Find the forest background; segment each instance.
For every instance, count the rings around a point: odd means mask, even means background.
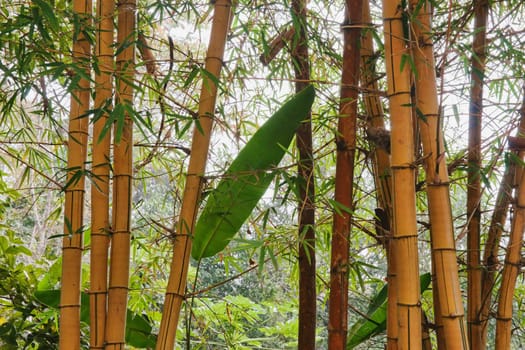
[[[525,349],[525,311],[522,246],[525,188],[522,178],[525,118],[524,90],[525,10],[522,1],[372,2],[235,1],[147,1],[99,2],[54,0],[0,1],[0,346],[7,349],[98,348],[168,348],[207,349],[362,348],[377,349],[414,346],[425,348]],[[177,247],[188,247],[186,237],[193,235],[192,209],[207,215],[242,215],[239,202],[225,200],[219,184],[245,183],[236,176],[247,170],[256,174],[247,183],[269,181],[256,197],[250,194],[246,220],[227,246],[210,253],[177,262]],[[282,118],[272,136],[298,133],[290,147],[279,143],[283,156],[252,169],[274,145],[271,137],[253,136],[272,115]],[[431,215],[432,190],[443,187],[448,194],[439,204],[451,218],[446,245],[430,232],[439,226]],[[395,327],[387,323],[385,315],[403,315],[405,307],[419,315],[415,324],[400,318]],[[162,310],[181,303],[180,319],[170,324]],[[440,276],[449,276],[451,295],[437,296]],[[206,171],[192,171],[192,157],[203,159]],[[435,271],[439,254],[450,269],[442,275]],[[314,102],[304,94],[290,101],[295,90],[313,94],[310,84],[316,89]],[[238,159],[251,142],[247,165]],[[446,301],[456,306],[453,312],[438,309]],[[188,187],[195,190],[195,199],[187,205]],[[188,282],[173,286],[170,274]],[[435,102],[435,110],[425,111],[426,100]],[[289,114],[302,123],[282,122]],[[208,136],[209,150],[198,138]],[[392,270],[396,264],[413,268]],[[391,241],[408,243],[392,247]],[[101,275],[93,267],[106,269]]]

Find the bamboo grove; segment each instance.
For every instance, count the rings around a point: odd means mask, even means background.
[[[11,2],[0,0],[0,73],[1,80],[0,111],[0,256],[0,347],[46,349],[324,349],[516,349],[525,348],[525,284],[523,278],[525,215],[525,34],[522,23],[525,7],[521,1],[495,2],[480,0],[439,3],[423,0],[370,2],[365,0],[268,2],[243,0],[185,1],[92,0]]]

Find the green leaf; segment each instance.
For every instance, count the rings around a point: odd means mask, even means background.
[[[151,324],[148,319],[143,316],[133,313],[128,309],[127,315],[126,328],[126,342],[127,344],[137,348],[154,348],[156,344],[156,336],[152,332],[152,328]]]
[[[270,184],[275,174],[271,169],[279,164],[294,136],[295,132],[309,112],[315,96],[315,89],[310,85],[291,99],[280,108],[252,137],[232,163],[218,186],[210,195],[207,203],[195,227],[192,255],[195,259],[212,256],[224,249],[248,217]]]
[[[62,257],[59,257],[47,270],[47,271],[44,275],[40,277],[37,287],[37,290],[49,290],[53,289],[58,283],[61,277],[62,263]]]
[[[47,1],[39,0],[33,0],[34,4],[36,4],[40,9],[49,22],[52,28],[55,32],[58,32],[59,28],[59,22],[53,10],[53,8]]]
[[[371,302],[367,314],[367,318],[363,317],[354,324],[349,331],[347,345],[347,349],[352,349],[368,339],[382,332],[386,329],[387,303],[387,290],[388,286],[386,283],[374,297]],[[431,273],[426,273],[420,276],[420,289],[422,293],[428,289],[431,281]]]

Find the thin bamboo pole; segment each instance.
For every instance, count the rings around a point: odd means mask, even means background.
[[[377,145],[374,149],[372,158],[377,199],[379,208],[376,212],[381,228],[375,232],[383,237],[379,238],[385,248],[387,256],[387,280],[389,287],[387,296],[389,301],[387,309],[387,350],[397,350],[398,325],[397,320],[397,293],[395,260],[390,253],[393,244],[392,235],[392,200],[391,195],[392,183],[390,163],[390,135],[383,132],[381,137],[388,140],[372,140]],[[370,27],[363,30],[361,45],[361,85],[363,89],[364,104],[367,117],[367,130],[385,130],[384,111],[378,93],[377,75],[375,71],[375,64],[376,56],[374,52],[372,33],[373,28],[370,14],[369,1],[364,1],[362,22]],[[389,146],[379,148],[378,143]]]
[[[71,94],[70,111],[68,133],[67,183],[65,188],[64,233],[62,252],[62,280],[60,302],[59,349],[68,350],[80,349],[80,310],[81,264],[83,245],[83,212],[85,188],[85,180],[84,173],[87,150],[88,130],[88,119],[85,115],[89,109],[90,97],[90,84],[89,80],[81,78]],[[89,41],[80,30],[78,36],[73,38],[73,62],[86,72],[89,77],[89,61],[91,47]],[[90,26],[91,0],[73,0],[73,12],[79,15],[82,21],[81,26]]]
[[[410,80],[410,72],[407,64],[402,64],[409,54],[406,35],[403,29],[404,23],[403,15],[406,10],[401,3],[396,0],[384,0],[383,5],[383,11],[385,46],[385,56],[391,119],[391,160],[393,191],[393,238],[394,244],[391,251],[392,258],[396,260],[397,303],[399,332],[397,345],[399,349],[421,349],[422,341],[421,307],[420,300],[419,271],[415,193],[414,132],[414,125],[411,107]]]
[[[345,8],[345,21],[343,25],[344,44],[338,125],[338,133],[336,137],[336,152],[335,203],[342,206],[343,210],[334,210],[331,251],[328,335],[328,349],[345,349],[348,329],[348,285],[349,257],[353,194],[354,166],[356,143],[357,108],[360,53],[359,48],[361,31],[362,9],[363,4],[362,0],[347,0]]]
[[[468,281],[467,292],[467,315],[469,342],[471,349],[484,350],[486,345],[482,343],[482,325],[480,321],[481,303],[481,277],[480,254],[480,225],[481,213],[480,209],[481,189],[480,175],[481,167],[481,137],[484,75],[485,67],[486,35],[486,26],[488,14],[488,0],[474,0],[474,34],[471,63],[471,82],[469,116],[468,168],[467,211],[468,224],[467,243],[467,277]]]
[[[361,48],[360,52],[361,60],[361,73],[360,78],[364,104],[367,120],[367,129],[371,129],[380,131],[385,130],[385,125],[384,121],[385,115],[379,94],[379,90],[377,82],[378,78],[375,67],[376,61],[376,55],[374,51],[372,33],[374,29],[371,19],[369,5],[369,1],[363,1],[363,14],[362,21],[367,28],[363,28],[361,39]],[[385,211],[387,221],[390,221],[392,207],[391,190],[390,147],[380,147],[376,145],[373,151],[373,161],[375,185],[378,193],[377,198],[378,206]],[[381,137],[388,138],[379,142],[390,145],[390,135],[385,131]]]
[[[91,191],[91,237],[90,272],[90,349],[104,349],[106,317],[108,278],[108,254],[110,229],[109,214],[109,201],[110,151],[110,132],[101,138],[103,129],[108,119],[107,111],[110,107],[113,96],[112,75],[114,71],[113,44],[114,32],[113,17],[115,4],[113,0],[98,0],[96,17],[97,25],[95,53],[98,61],[99,73],[95,75],[95,92],[94,105],[96,109],[101,109],[101,116],[94,122],[93,131],[93,141],[92,162],[93,184]]]
[[[415,38],[412,52],[417,73],[415,77],[416,95],[415,105],[422,117],[418,118],[424,154],[429,212],[431,226],[432,258],[438,306],[435,310],[444,332],[444,345],[446,349],[468,349],[468,339],[465,331],[466,325],[460,286],[454,235],[454,231],[449,189],[449,182],[443,136],[440,124],[440,118],[435,71],[435,63],[433,51],[431,20],[431,3],[412,0],[411,5],[415,18],[412,27]]]
[[[519,172],[521,174],[514,208],[514,214],[511,231],[507,247],[504,265],[502,275],[502,280],[499,292],[498,305],[496,321],[496,332],[495,349],[502,350],[510,350],[511,348],[513,305],[516,281],[522,265],[522,259],[521,255],[523,243],[523,236],[525,229],[525,175],[523,162],[515,167],[521,168]],[[520,125],[517,139],[525,141],[525,88],[521,110],[521,118]],[[523,161],[525,157],[525,150],[520,150],[518,157]]]
[[[298,254],[299,276],[299,317],[298,348],[306,350],[316,350],[316,321],[317,317],[316,306],[317,302],[315,240],[315,206],[314,201],[315,191],[313,149],[311,115],[311,111],[305,120],[300,126],[296,133],[296,142],[299,155],[298,172],[299,187],[298,220]],[[297,26],[294,31],[297,37],[295,46],[292,50],[292,58],[296,81],[295,86],[296,92],[300,92],[310,84],[310,69],[308,53],[308,42],[306,17],[307,7],[305,0],[292,0],[292,15]]]
[[[514,161],[506,165],[504,174],[499,187],[494,210],[493,211],[490,225],[485,243],[483,259],[482,288],[482,305],[481,309],[482,337],[482,343],[487,345],[488,323],[491,312],[492,296],[494,288],[496,283],[495,278],[500,265],[499,258],[501,236],[507,219],[508,211],[512,199],[512,195],[516,180],[516,165]],[[525,124],[520,126],[520,128],[525,128]]]
[[[131,220],[131,208],[133,165],[132,159],[133,137],[133,123],[128,111],[133,105],[133,83],[135,67],[134,63],[136,36],[136,0],[123,0],[117,3],[118,21],[117,26],[117,46],[120,50],[116,58],[116,66],[117,70],[116,79],[116,90],[117,94],[116,103],[125,106],[123,129],[118,130],[118,123],[115,125],[113,191],[111,248],[108,294],[108,304],[105,333],[105,349],[125,349],[125,336],[129,279]]]
[[[176,333],[182,302],[185,297],[186,282],[192,243],[191,238],[194,226],[197,209],[209,148],[217,90],[217,84],[204,75],[201,91],[197,123],[193,133],[192,147],[181,210],[178,223],[178,230],[176,235],[170,272],[163,312],[156,348],[158,350],[170,350],[174,348]],[[226,39],[229,28],[231,12],[231,0],[216,0],[211,32],[205,66],[207,72],[218,79],[222,68]]]

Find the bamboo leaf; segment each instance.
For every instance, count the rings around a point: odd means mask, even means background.
[[[314,88],[310,85],[286,103],[256,132],[229,167],[224,177],[217,187],[210,195],[207,203],[195,227],[192,255],[195,259],[212,256],[224,249],[248,217],[270,184],[275,174],[270,170],[280,162],[292,140],[295,132],[310,110],[315,94]]]
[[[199,70],[198,66],[194,65],[191,71],[188,75],[184,83],[183,88],[187,88],[193,81],[197,75],[199,71]]]
[[[366,340],[382,332],[386,329],[387,301],[387,290],[388,286],[386,283],[374,297],[371,302],[366,316],[357,321],[351,328],[348,336],[347,349],[352,349]],[[420,289],[422,293],[428,289],[431,281],[431,273],[425,273],[420,276]]]
[[[57,32],[59,29],[59,22],[53,10],[53,8],[48,2],[41,0],[33,0],[33,1],[40,9],[49,22],[53,30]]]

